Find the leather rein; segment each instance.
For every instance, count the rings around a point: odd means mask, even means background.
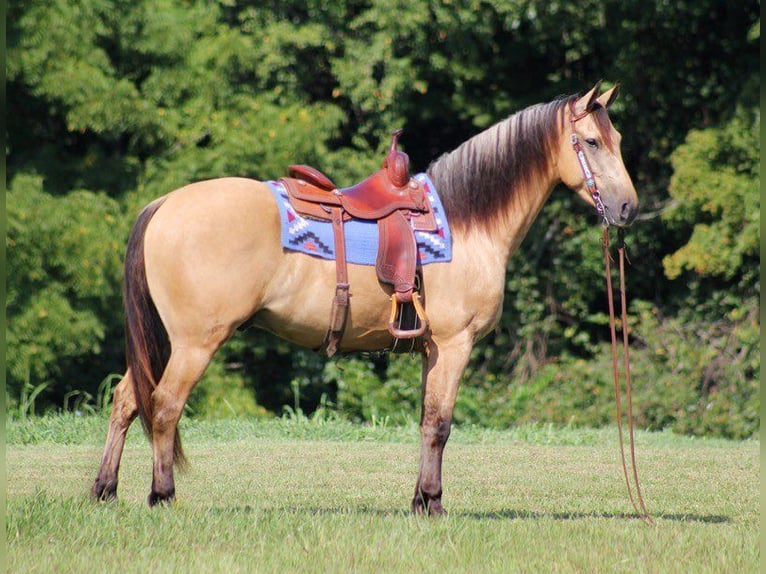
[[[638,475],[635,453],[635,445],[632,406],[632,385],[629,358],[629,341],[625,279],[625,262],[626,258],[623,228],[618,228],[618,238],[617,249],[619,257],[619,273],[621,308],[621,327],[623,342],[623,364],[626,382],[626,414],[629,437],[630,456],[633,480],[636,496],[634,496],[626,461],[623,432],[622,393],[620,382],[618,351],[611,268],[611,256],[609,250],[609,223],[606,217],[605,208],[591,168],[575,130],[575,123],[589,114],[591,110],[587,109],[577,114],[574,109],[574,102],[570,102],[571,141],[585,179],[585,184],[594,202],[595,208],[603,222],[602,241],[605,265],[605,274],[610,323],[612,368],[616,406],[616,412],[622,468],[629,497],[635,511],[645,521],[650,524],[655,524],[646,508],[641,491]]]

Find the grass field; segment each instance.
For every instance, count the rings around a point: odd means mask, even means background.
[[[170,508],[149,510],[145,503],[151,478],[151,450],[135,424],[129,435],[122,466],[119,503],[93,504],[86,497],[100,457],[107,421],[96,417],[62,416],[8,423],[6,539],[8,572],[669,572],[759,573],[759,443],[697,440],[661,433],[637,434],[639,465],[647,504],[657,523],[654,528],[633,517],[618,463],[616,430],[584,430],[526,427],[503,432],[469,428],[455,428],[444,457],[445,519],[415,518],[407,512],[418,466],[418,428],[359,427],[347,423],[298,420],[197,422],[184,421],[182,433],[192,468],[177,477],[177,502]]]

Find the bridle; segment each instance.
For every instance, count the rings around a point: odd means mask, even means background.
[[[635,453],[635,446],[632,404],[632,385],[629,358],[629,341],[625,279],[625,254],[624,231],[621,227],[617,229],[618,243],[621,307],[621,327],[623,338],[623,364],[626,381],[626,413],[629,435],[630,455],[633,479],[636,493],[634,497],[626,462],[623,435],[622,395],[620,381],[617,337],[611,269],[611,258],[609,250],[609,223],[597,184],[586,155],[575,131],[575,123],[590,114],[591,110],[587,108],[580,113],[576,113],[574,107],[575,100],[571,100],[570,108],[571,141],[584,176],[585,185],[593,200],[597,212],[602,219],[602,241],[605,264],[605,274],[610,323],[612,367],[616,408],[616,412],[622,468],[630,500],[636,512],[649,524],[655,524],[646,508],[640,488]]]
[[[574,108],[575,100],[570,101],[570,112],[571,140],[574,149],[584,176],[585,185],[594,202],[596,210],[606,226],[609,224],[607,219],[604,205],[602,201],[600,192],[596,184],[594,176],[586,155],[577,135],[575,131],[575,123],[590,114],[592,110],[586,108],[581,113],[576,113]]]

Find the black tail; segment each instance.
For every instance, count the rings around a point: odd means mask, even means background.
[[[152,394],[162,376],[170,356],[170,344],[168,336],[148,289],[144,253],[144,237],[147,226],[159,207],[165,202],[163,198],[150,204],[140,213],[129,238],[125,260],[124,291],[124,301],[126,336],[126,353],[127,365],[132,375],[139,414],[146,435],[151,439],[153,413]],[[176,465],[183,468],[186,462],[177,428],[174,443],[174,457]]]

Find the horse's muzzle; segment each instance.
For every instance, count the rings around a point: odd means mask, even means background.
[[[617,201],[613,203],[608,201],[604,201],[604,216],[608,224],[617,227],[629,227],[635,219],[639,211],[637,202],[631,201]]]
[[[638,213],[638,205],[633,202],[623,202],[620,207],[619,216],[619,225],[624,226],[629,226],[633,222],[636,217]]]

